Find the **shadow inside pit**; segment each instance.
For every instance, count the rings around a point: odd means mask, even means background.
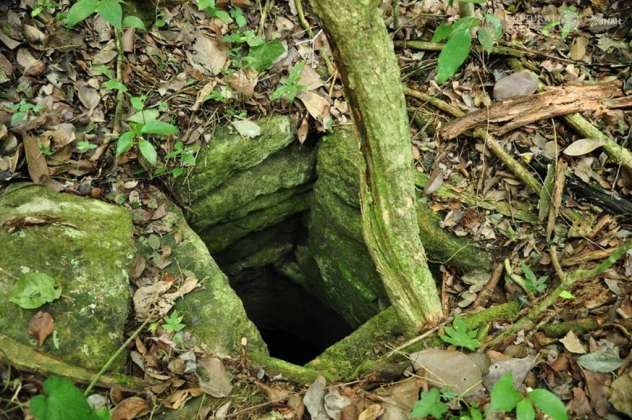
[[[269,349],[271,356],[302,365],[312,360],[328,347],[351,333],[353,329],[335,312],[329,307],[277,271],[271,266],[260,269],[243,271],[230,278],[231,285],[241,299],[248,315],[258,328]]]

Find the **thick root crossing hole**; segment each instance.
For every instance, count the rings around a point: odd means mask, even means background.
[[[258,328],[272,356],[297,364],[304,364],[312,360],[328,347],[352,332],[352,328],[333,310],[270,266],[259,269],[244,271],[230,278],[231,285],[243,302],[248,315]]]

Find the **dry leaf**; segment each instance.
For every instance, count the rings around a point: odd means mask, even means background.
[[[310,65],[305,65],[302,70],[298,83],[298,84],[306,87],[307,91],[318,89],[320,87],[325,85],[320,76]]]
[[[586,353],[586,349],[584,345],[573,332],[574,331],[569,331],[563,339],[560,339],[560,341],[569,352],[576,354],[582,354]]]
[[[201,70],[211,75],[216,75],[220,73],[227,61],[227,52],[225,48],[221,47],[219,43],[214,39],[209,38],[200,33],[198,33],[192,48],[195,54],[188,54],[192,65],[201,67]]]
[[[315,93],[311,92],[304,92],[298,95],[298,97],[303,103],[310,114],[313,118],[323,123],[325,119],[329,116],[329,111],[330,107],[329,103],[327,99]]]
[[[33,57],[29,50],[26,48],[20,48],[17,53],[16,60],[20,66],[24,69],[22,73],[26,76],[36,76],[42,73],[45,69],[45,64],[41,61]]]
[[[38,342],[39,346],[43,345],[47,337],[53,332],[54,328],[54,320],[52,316],[48,313],[44,311],[38,311],[29,322],[29,335],[33,336]]]
[[[191,108],[191,111],[197,111],[201,105],[205,102],[206,98],[211,94],[215,87],[217,83],[216,79],[214,78],[206,83],[203,88],[199,91],[197,96],[195,102]]]
[[[384,410],[383,409],[381,405],[377,404],[373,404],[368,407],[359,415],[358,420],[375,420],[380,416],[381,416]]]
[[[78,95],[80,102],[89,110],[93,110],[99,103],[101,98],[97,90],[93,88],[86,85],[84,85],[79,88]]]
[[[297,136],[300,144],[304,144],[305,140],[306,140],[309,128],[308,118],[304,117],[301,122],[297,130]]]
[[[583,59],[586,54],[586,48],[588,43],[588,39],[582,36],[578,36],[580,37],[575,38],[572,44],[570,51],[570,57],[574,60],[579,60]]]
[[[249,98],[253,96],[256,85],[258,81],[258,73],[254,70],[250,68],[246,68],[248,69],[238,71],[233,73],[224,79],[233,90],[237,93],[246,98]]]
[[[267,397],[270,402],[278,402],[287,400],[289,395],[289,390],[285,389],[279,387],[269,386],[260,382],[256,381],[255,380],[255,384],[263,390]]]
[[[139,417],[143,415],[149,410],[149,406],[148,402],[143,399],[139,397],[131,397],[122,401],[112,410],[111,414],[112,420],[130,420]]]
[[[198,361],[198,368],[196,372],[201,390],[214,398],[220,398],[227,397],[232,390],[233,386],[221,360],[215,357],[206,357]]]
[[[163,402],[166,407],[176,410],[180,408],[192,397],[196,397],[201,395],[202,393],[201,389],[197,388],[189,388],[176,391],[164,400]]]
[[[587,154],[604,145],[605,142],[601,139],[581,139],[574,142],[570,145],[564,149],[563,153],[568,156],[579,156]]]
[[[41,184],[49,178],[50,174],[45,157],[43,156],[39,147],[39,143],[36,138],[26,135],[23,139],[24,148],[27,162],[28,171],[31,178],[34,183]]]

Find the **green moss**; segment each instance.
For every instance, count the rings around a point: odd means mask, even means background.
[[[250,356],[254,363],[263,367],[270,376],[274,376],[280,374],[284,377],[297,383],[310,384],[322,373],[308,367],[299,366],[267,355],[262,353],[251,353]]]
[[[189,218],[198,230],[215,224],[243,217],[250,213],[270,206],[296,193],[296,188],[309,182],[313,176],[314,170],[314,152],[306,147],[296,146],[277,153],[255,167],[234,175],[217,189],[207,190],[205,181],[200,180],[200,184],[191,184],[197,191],[206,190],[205,195],[199,195],[197,200],[191,203]]]
[[[28,335],[28,322],[38,310],[23,310],[8,300],[8,295],[17,278],[26,272],[43,272],[54,278],[62,288],[62,298],[40,308],[53,316],[59,344],[57,349],[50,337],[43,346],[44,351],[63,358],[66,362],[90,369],[99,369],[122,343],[125,324],[127,320],[129,295],[127,270],[134,253],[132,224],[129,213],[124,209],[98,201],[71,195],[54,193],[41,186],[28,185],[10,189],[0,197],[0,225],[29,217],[46,220],[43,224],[27,225],[10,232],[5,228],[0,229],[0,241],[3,245],[0,255],[0,322],[4,334],[24,344],[36,345],[34,339]]]
[[[351,334],[328,348],[314,360],[305,366],[318,371],[331,380],[338,380],[351,379],[358,367],[368,359],[375,359],[378,354],[374,349],[386,342],[393,341],[397,336],[402,334],[401,324],[393,308],[389,307],[371,318]]]
[[[244,137],[235,132],[232,126],[221,127],[215,132],[209,145],[203,148],[198,156],[196,166],[191,175],[177,185],[176,189],[183,198],[187,198],[194,202],[201,198],[208,196],[209,192],[231,179],[234,174],[256,166],[262,162],[269,156],[289,145],[296,138],[289,117],[281,116],[274,116],[258,120],[257,124],[261,127],[261,135],[254,139]]]
[[[244,237],[253,232],[256,232],[277,224],[296,214],[308,210],[311,199],[311,192],[296,194],[272,207],[266,208],[253,212],[242,218],[223,224],[215,225],[207,228],[197,229],[197,225],[194,225],[206,244],[211,253],[215,253],[223,250],[236,241]]]

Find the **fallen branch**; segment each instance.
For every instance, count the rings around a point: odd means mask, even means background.
[[[432,51],[441,51],[445,44],[441,43],[430,42],[414,40],[408,41],[395,41],[394,43],[395,47],[402,48],[408,48],[417,50]],[[491,53],[498,55],[506,55],[520,58],[530,54],[528,51],[510,47],[502,46],[497,46],[492,48]]]
[[[505,150],[501,144],[486,130],[481,127],[473,131],[473,136],[482,140],[486,145],[512,172],[517,178],[536,193],[539,194],[542,188],[542,184],[521,164],[508,153]],[[414,97],[423,101],[429,103],[437,108],[446,112],[457,118],[464,116],[464,112],[440,99],[406,87],[403,92],[408,96]]]
[[[527,328],[535,322],[542,314],[546,310],[558,301],[560,294],[567,291],[576,283],[580,281],[590,279],[602,274],[609,269],[620,259],[625,256],[628,251],[632,250],[632,240],[628,240],[617,248],[610,256],[595,266],[589,269],[579,269],[567,274],[562,273],[561,284],[547,295],[529,310],[527,314],[515,322],[506,330],[484,345],[484,349],[500,344],[507,339],[516,335],[519,331]]]
[[[22,344],[11,338],[4,335],[0,334],[0,359],[15,367],[20,370],[28,371],[48,375],[56,375],[69,378],[76,382],[85,383],[91,382],[95,377],[95,373],[91,371],[78,366],[69,364],[49,355],[39,352],[27,345]],[[109,374],[107,375],[101,375],[96,383],[100,386],[107,388],[115,385],[119,385],[128,390],[135,391],[141,391],[151,384],[135,377],[117,374]]]
[[[610,82],[592,85],[578,86],[551,87],[540,93],[496,102],[489,107],[466,115],[447,124],[441,131],[441,136],[446,139],[452,139],[466,131],[478,126],[494,123],[507,123],[493,131],[497,134],[501,135],[533,122],[554,117],[580,112],[593,111],[602,111],[608,108],[611,103],[619,107],[626,102],[613,102],[612,98],[629,100],[629,97],[617,98],[623,95],[620,82]]]
[[[603,142],[603,149],[610,159],[632,171],[632,152],[626,148],[620,145],[613,139],[602,132],[598,128],[593,125],[581,115],[577,113],[573,113],[563,117],[566,122],[582,136],[585,138],[597,139]],[[518,71],[524,69],[523,65],[519,60],[513,59],[509,59],[509,63],[512,69]],[[625,103],[627,100],[621,100]]]

